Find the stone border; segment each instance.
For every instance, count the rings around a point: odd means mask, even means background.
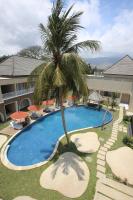
[[[53,158],[57,150],[59,143],[65,135],[65,134],[63,135],[58,139],[54,149],[52,153],[49,158],[45,161],[40,162],[36,164],[25,166],[19,166],[15,165],[8,160],[7,156],[7,152],[10,146],[9,144],[13,138],[14,138],[21,133],[21,131],[25,130],[28,126],[30,126],[34,123],[35,123],[40,120],[42,119],[42,118],[57,112],[61,110],[59,109],[55,111],[50,113],[46,114],[40,118],[35,121],[34,121],[27,126],[23,129],[17,132],[15,135],[11,136],[11,138],[6,142],[2,148],[0,155],[1,161],[3,164],[5,166],[10,169],[15,170],[19,170],[17,171],[24,170],[28,170],[33,169],[37,167],[39,167],[47,163]],[[88,129],[101,127],[102,126],[99,126],[95,127],[87,127],[82,129],[78,129],[68,132],[68,134],[75,133],[79,131],[83,131]],[[112,115],[112,119],[108,122],[104,124],[104,126],[109,123],[113,120],[113,116]],[[107,110],[108,112],[112,114],[111,112]],[[84,105],[80,105],[78,106],[82,106]],[[107,109],[102,109],[105,110]]]
[[[106,154],[107,152],[111,147],[116,142],[118,133],[119,126],[119,122],[120,124],[123,118],[123,109],[124,108],[120,107],[119,116],[117,120],[115,122],[114,120],[112,131],[112,133],[110,137],[103,146],[100,146],[97,156],[97,173],[96,177],[99,179],[107,178],[106,177],[106,173],[105,175],[106,170],[106,166],[105,168],[106,162]]]
[[[133,188],[123,184],[124,183],[121,183],[112,179],[112,177],[108,177],[107,179],[105,172],[106,170],[105,166],[106,162],[105,158],[107,152],[111,147],[117,140],[118,130],[123,117],[123,108],[120,107],[119,116],[119,118],[114,122],[112,130],[112,134],[111,136],[106,143],[105,143],[103,147],[102,145],[99,151],[99,155],[103,156],[103,160],[101,159],[97,159],[97,177],[98,179],[96,183],[96,188],[95,195],[93,200],[113,200],[111,199],[117,200],[115,199],[133,200]]]

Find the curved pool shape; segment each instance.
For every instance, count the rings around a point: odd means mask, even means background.
[[[34,123],[30,125],[24,129],[12,139],[9,143],[9,147],[7,153],[7,157],[10,162],[11,163],[17,166],[27,166],[36,164],[45,161],[47,161],[50,156],[51,156],[60,137],[64,135],[61,117],[61,112],[57,111],[41,118]],[[106,111],[106,115],[104,123],[109,123],[112,119],[112,114],[109,112],[102,109],[99,111],[83,106],[80,106],[76,107],[70,107],[66,109],[65,110],[65,114],[67,129],[68,132],[89,127],[96,127],[101,126],[103,122],[103,118]]]

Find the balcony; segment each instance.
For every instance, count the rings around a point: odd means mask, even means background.
[[[35,88],[27,88],[29,89],[18,90],[20,91],[15,91],[7,93],[1,94],[3,95],[3,99],[5,100],[16,97],[28,94],[33,93],[34,89]]]

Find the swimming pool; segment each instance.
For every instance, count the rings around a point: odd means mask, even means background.
[[[47,161],[53,152],[58,141],[60,137],[64,134],[63,129],[61,117],[61,112],[57,111],[41,118],[21,131],[15,137],[10,140],[6,156],[10,163],[17,166],[27,166],[36,164],[45,161]],[[101,126],[103,122],[103,118],[106,111],[106,115],[104,123],[109,123],[112,119],[112,114],[106,110],[102,109],[100,111],[87,107],[83,106],[80,106],[76,107],[70,107],[66,109],[65,110],[65,114],[67,129],[68,132],[80,129],[91,127],[96,127]]]

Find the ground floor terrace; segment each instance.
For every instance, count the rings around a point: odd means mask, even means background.
[[[123,105],[127,110],[132,111],[133,111],[133,78],[129,77],[131,78],[118,77],[112,76],[102,76],[104,75],[98,76],[92,75],[88,75],[86,78],[88,87],[90,91],[93,90],[91,91],[95,90],[101,94],[106,102],[112,98],[113,94],[115,94],[115,98],[118,105]]]
[[[32,99],[33,94],[31,93],[29,94],[23,95],[11,98],[4,100],[4,102],[2,103],[0,103],[0,123],[5,121],[8,120],[11,114],[19,110],[24,110],[29,106],[33,104],[33,97]]]
[[[91,128],[74,132],[69,135],[71,142],[69,146],[66,146],[66,141],[65,137],[62,138],[55,155],[51,160],[44,165],[30,170],[12,170],[8,168],[0,161],[0,178],[1,182],[0,187],[0,198],[3,200],[45,200],[43,199],[52,200],[67,200],[71,199],[82,200],[133,200],[133,176],[132,172],[133,162],[133,150],[127,147],[123,142],[123,138],[127,133],[127,124],[123,120],[123,108],[116,107],[112,112],[113,116],[113,121],[101,128],[102,127],[95,128]],[[5,137],[0,145],[0,151],[3,149],[2,145],[11,137],[4,134],[0,134],[0,138]],[[115,166],[111,164],[115,162]]]

